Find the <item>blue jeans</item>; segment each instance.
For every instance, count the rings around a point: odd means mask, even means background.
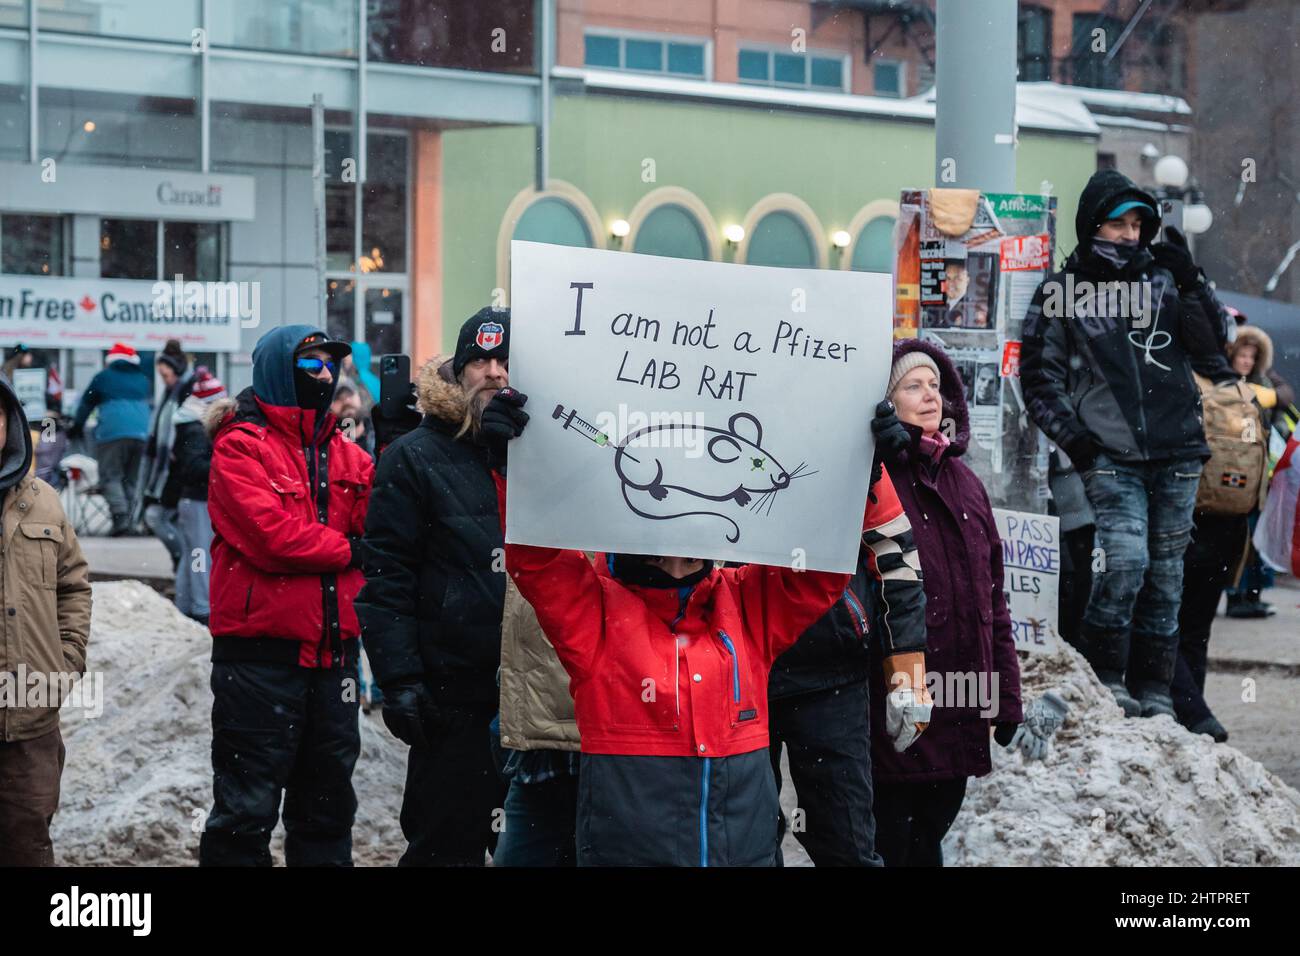
[[[566,773],[538,783],[521,784],[517,776],[512,779],[505,803],[505,828],[499,837],[497,849],[493,857],[494,867],[571,867],[576,865],[576,826],[578,777]]]
[[[1184,553],[1191,536],[1195,500],[1203,463],[1196,459],[1167,462],[1121,463],[1102,453],[1083,477],[1087,496],[1096,514],[1093,585],[1081,632],[1082,651],[1103,680],[1119,680],[1127,673],[1129,686],[1136,692],[1151,690],[1168,693],[1177,653]]]

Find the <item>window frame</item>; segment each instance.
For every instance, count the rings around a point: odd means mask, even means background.
[[[36,273],[30,276],[63,278],[71,276],[72,259],[71,240],[71,217],[66,214],[50,214],[6,211],[0,210],[0,252],[3,247],[4,221],[7,217],[44,218],[56,220],[60,244],[59,271],[46,274]],[[0,275],[26,275],[22,273],[11,273],[4,271],[2,254],[0,254]]]
[[[714,77],[714,42],[711,38],[695,35],[618,29],[609,27],[589,26],[583,28],[583,69],[613,70],[640,75],[711,81]],[[703,47],[704,59],[702,75],[674,72],[668,71],[668,46],[671,42]],[[626,40],[658,42],[662,44],[662,70],[646,70],[626,66]],[[616,39],[619,44],[619,65],[615,67],[587,65],[586,60],[586,39],[589,35]]]
[[[151,279],[137,279],[128,281],[157,281],[173,282],[174,276],[165,275],[166,250],[165,243],[165,228],[168,223],[211,225],[217,225],[220,249],[218,266],[220,275],[213,279],[196,280],[192,277],[184,277],[185,281],[224,282],[229,281],[230,262],[229,221],[223,220],[192,220],[180,218],[165,218],[153,219],[148,217],[126,216],[97,216],[98,233],[102,242],[104,221],[130,220],[155,223],[155,276]],[[102,254],[97,257],[101,279],[117,279],[102,275],[103,262]]]
[[[1017,12],[1017,65],[1018,79],[1023,82],[1036,82],[1051,81],[1053,77],[1053,37],[1054,21],[1052,9],[1041,4],[1021,4]],[[1044,49],[1040,52],[1028,53],[1021,42],[1026,23],[1036,17],[1041,18],[1045,41]],[[1046,70],[1046,76],[1032,80],[1025,75],[1025,68],[1028,63],[1043,64]]]
[[[756,43],[741,41],[737,46],[737,82],[741,84],[791,90],[805,90],[813,92],[833,92],[850,93],[852,89],[852,55],[846,52],[824,49],[807,49],[801,52],[792,51],[787,46]],[[839,60],[842,65],[842,81],[839,91],[827,86],[811,85],[812,62],[814,58]],[[774,57],[777,53],[804,58],[804,85],[777,81],[775,77]],[[768,77],[766,81],[745,78],[739,76],[739,57],[742,52],[761,53],[766,54],[768,62]]]
[[[883,57],[872,57],[872,95],[893,99],[906,99],[908,78],[907,73],[907,61],[902,59]],[[882,65],[891,65],[896,67],[898,71],[898,93],[882,93],[878,91],[876,81],[876,68]]]

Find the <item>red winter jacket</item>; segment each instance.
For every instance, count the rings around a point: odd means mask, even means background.
[[[773,661],[840,598],[851,575],[756,565],[714,570],[691,590],[633,587],[600,572],[579,552],[506,543],[506,567],[541,624],[569,675],[583,754],[720,757],[745,754],[768,747],[768,677]],[[888,477],[876,485],[877,504],[868,501],[863,529],[883,526],[903,513]],[[496,475],[500,511],[504,522],[506,482]]]
[[[365,451],[344,437],[327,414],[319,442],[312,441],[316,412],[264,403],[249,388],[213,411],[208,420],[215,432],[208,501],[213,532],[210,589],[210,630],[219,644],[226,638],[263,638],[300,642],[295,661],[305,667],[334,667],[343,642],[360,634],[353,602],[364,581],[361,570],[348,567],[352,551],[348,538],[362,534],[374,467]],[[319,480],[314,488],[308,474],[308,455],[314,457]]]

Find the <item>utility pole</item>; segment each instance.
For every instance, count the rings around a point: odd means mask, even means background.
[[[326,240],[324,110],[322,93],[315,93],[312,100],[312,147],[313,151],[312,172],[313,217],[314,223],[317,316],[316,327],[326,330]]]
[[[1017,59],[1017,0],[938,0],[936,27],[936,183],[939,188],[970,188],[1003,193],[1015,192],[1015,110]]]

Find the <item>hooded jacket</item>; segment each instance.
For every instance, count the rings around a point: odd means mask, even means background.
[[[1229,348],[1229,362],[1240,348],[1247,345],[1256,346],[1256,361],[1250,375],[1246,376],[1246,381],[1254,385],[1273,390],[1275,399],[1270,407],[1263,408],[1264,423],[1268,426],[1283,423],[1286,409],[1295,403],[1295,393],[1290,384],[1273,368],[1274,348],[1271,338],[1264,330],[1249,324],[1238,327],[1236,338]]]
[[[919,450],[920,429],[906,424],[914,444],[893,472],[895,487],[910,520],[923,569],[927,631],[926,664],[928,675],[939,674],[942,680],[929,688],[936,703],[929,727],[906,751],[896,752],[885,730],[884,699],[887,690],[882,669],[876,668],[870,693],[873,779],[889,782],[925,782],[983,775],[990,771],[989,738],[990,721],[1016,723],[1022,719],[1018,660],[1005,598],[1002,548],[987,493],[976,475],[960,460],[970,441],[969,415],[961,376],[944,351],[933,343],[909,338],[895,344],[894,360],[911,351],[925,351],[938,365],[944,417],[955,421],[955,434],[936,464]],[[996,711],[996,716],[982,717],[980,711]]]
[[[298,343],[317,330],[304,324],[279,327],[264,335],[254,351],[254,384],[234,398],[214,403],[206,419],[213,442],[209,488],[209,512],[213,528],[210,629],[214,637],[213,660],[272,660],[312,667],[342,666],[354,653],[343,644],[360,633],[352,602],[363,584],[361,570],[349,566],[353,549],[349,539],[362,534],[373,474],[370,458],[337,430],[334,415],[298,408],[294,385],[294,351]]]
[[[417,372],[417,409],[424,414],[420,425],[391,443],[381,454],[364,540],[366,583],[357,603],[368,658],[381,688],[405,680],[425,678],[439,704],[495,704],[498,694],[496,675],[500,661],[505,582],[500,563],[504,542],[496,511],[496,499],[485,447],[471,431],[461,435],[469,403],[445,359],[433,359]]]
[[[152,384],[148,376],[137,364],[124,360],[117,360],[110,363],[93,377],[81,399],[74,421],[74,430],[82,429],[92,410],[99,408],[95,437],[97,444],[123,439],[147,440],[150,426],[150,399]]]
[[[1086,464],[1101,451],[1121,463],[1209,458],[1203,430],[1200,394],[1192,370],[1219,382],[1231,377],[1222,353],[1227,338],[1221,307],[1205,285],[1180,293],[1169,270],[1156,266],[1149,247],[1161,227],[1155,215],[1143,218],[1137,253],[1121,268],[1094,248],[1094,235],[1110,210],[1130,198],[1159,209],[1158,201],[1114,169],[1095,173],[1081,194],[1076,222],[1079,243],[1061,272],[1051,274],[1036,290],[1025,317],[1020,367],[1021,383],[1032,419],[1070,458]],[[1139,306],[1149,289],[1149,316]]]
[[[66,519],[58,495],[50,485],[30,474],[33,455],[31,433],[23,411],[8,381],[0,380],[0,412],[7,417],[6,441],[0,455],[0,606],[8,610],[0,616],[0,739],[6,742],[33,739],[58,728],[58,708],[73,677],[84,673],[92,603],[87,565],[72,526]],[[44,700],[36,697],[39,683]]]

